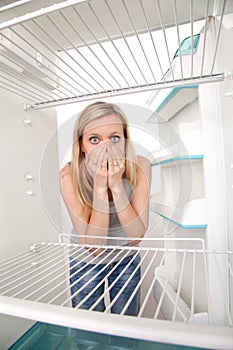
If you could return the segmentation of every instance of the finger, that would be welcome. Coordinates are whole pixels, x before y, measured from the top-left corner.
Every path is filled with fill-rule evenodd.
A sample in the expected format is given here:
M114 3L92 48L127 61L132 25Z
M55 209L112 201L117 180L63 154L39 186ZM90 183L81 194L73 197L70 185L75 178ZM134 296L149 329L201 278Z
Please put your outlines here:
M105 151L103 155L101 166L101 169L107 171L108 165L108 158L107 151Z
M111 149L112 166L115 167L119 167L123 165L124 163L124 159L123 154L120 148L116 146L113 146Z
M103 167L106 167L107 169L107 151L106 146L102 146L101 149L101 151L98 156L97 161L97 168L100 169Z
M101 145L99 146L94 148L88 155L89 160L88 161L89 166L94 170L99 169L101 167L102 161L104 155L105 149L106 148Z
M113 159L109 154L108 157L108 169L111 173L114 167L113 163Z
M114 168L115 167L119 166L118 165L118 159L114 157L113 152L112 154L112 149L110 148L108 152L108 167L111 172Z
M98 147L97 149L97 147L92 150L92 151L87 154L86 155L85 163L86 163L87 170L93 178L96 174L98 169L100 168L100 165L98 165L98 160L102 151L102 148Z
M120 166L119 160L116 158L111 158L108 160L109 168L112 169Z

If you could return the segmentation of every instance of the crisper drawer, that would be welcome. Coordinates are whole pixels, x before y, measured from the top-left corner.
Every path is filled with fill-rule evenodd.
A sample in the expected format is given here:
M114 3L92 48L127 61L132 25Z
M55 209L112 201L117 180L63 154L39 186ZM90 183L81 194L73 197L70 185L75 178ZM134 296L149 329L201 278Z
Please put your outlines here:
M140 350L184 350L188 349L193 350L201 348L187 347L171 344L166 344L130 338L96 333L47 324L37 323L11 347L8 350L39 350L44 349L55 350L66 350L70 349L75 350L133 350L131 349Z
M78 244L64 243L43 243L32 245L28 251L0 262L0 307L1 313L46 323L94 332L143 340L207 348L222 349L232 349L233 340L232 323L232 294L230 290L233 276L232 264L233 252L211 251L203 249L171 248L164 240L163 247L149 246L83 246ZM96 288L91 289L84 299L74 309L71 302L74 296L70 292L72 285L70 281L73 265L82 261L84 251L91 250L92 259L88 262L94 266L100 265L100 272L108 268L108 272L100 283L105 283L105 290L99 298L105 300L106 307L104 312L93 311L96 301L86 310L81 309L84 301L91 297ZM128 266L132 264L131 274L126 278L125 283L111 301L107 297L115 282L107 284L106 279L124 258L129 255L133 258L128 261ZM119 299L125 288L140 268L141 277L131 295L118 314L112 314L111 309L113 305L118 303ZM126 311L138 290L141 294L140 308L137 316L126 316ZM120 278L124 273L123 269L116 279ZM140 263L134 263L140 255ZM121 259L116 263L116 255ZM92 256L95 249L98 253Z

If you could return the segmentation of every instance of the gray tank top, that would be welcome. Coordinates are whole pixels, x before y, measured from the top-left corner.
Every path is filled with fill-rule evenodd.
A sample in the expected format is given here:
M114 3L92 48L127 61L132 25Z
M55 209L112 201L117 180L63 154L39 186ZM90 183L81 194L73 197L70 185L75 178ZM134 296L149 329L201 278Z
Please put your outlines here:
M109 226L108 237L117 237L117 239L111 239L111 238L107 240L107 245L114 246L123 246L128 244L128 240L124 239L119 239L122 237L126 237L125 233L122 228L113 202L109 202ZM115 250L111 249L107 249L105 253L101 255L101 258L95 256L87 251L84 247L83 249L79 250L79 254L80 258L78 260L85 262L96 264L102 262L105 264L109 262L115 262L120 260L126 253L124 251L120 253L120 250L116 248ZM129 181L124 179L124 187L129 201L131 200L132 192L132 187ZM78 236L74 229L73 229L71 233L70 239L70 243L80 244ZM132 254L132 252L129 254L128 252L127 256Z

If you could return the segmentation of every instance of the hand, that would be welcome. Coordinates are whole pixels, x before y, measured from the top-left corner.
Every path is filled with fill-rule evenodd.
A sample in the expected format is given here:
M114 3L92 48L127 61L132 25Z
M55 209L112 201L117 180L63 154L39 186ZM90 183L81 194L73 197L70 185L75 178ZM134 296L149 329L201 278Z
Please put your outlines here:
M107 190L107 180L108 176L107 167L107 149L106 145L101 145L97 147L96 147L90 152L86 155L86 163L87 169L90 175L92 176L94 184L94 188L97 192L102 193L106 192Z
M118 183L122 180L123 175L125 171L125 159L124 155L122 151L118 146L114 145L115 146L110 146L108 150L108 187L112 190L116 192Z

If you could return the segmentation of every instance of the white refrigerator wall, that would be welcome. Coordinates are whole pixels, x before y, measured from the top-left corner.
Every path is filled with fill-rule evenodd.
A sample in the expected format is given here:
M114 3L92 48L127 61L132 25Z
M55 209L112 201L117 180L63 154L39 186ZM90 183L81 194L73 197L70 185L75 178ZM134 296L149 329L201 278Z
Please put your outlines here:
M209 249L221 249L223 250L232 249L232 240L233 230L232 225L233 195L233 174L233 142L232 138L233 132L233 121L232 117L233 105L232 93L233 89L233 52L229 48L229 43L233 44L233 31L223 27L222 32L221 39L219 43L219 53L216 60L216 68L224 67L224 72L227 78L224 82L212 84L202 84L199 88L199 97L202 121L204 152L204 166L205 186L207 205L207 217L208 225L206 238Z
M58 229L51 219L51 216L55 216L58 223L60 220L60 203L58 195L59 187L57 145L54 139L51 144L51 137L56 129L56 114L54 110L39 111L33 110L24 111L24 100L1 89L0 100L1 111L0 118L0 155L1 159L0 204L0 237L1 241L0 248L0 254L1 258L7 258L27 250L31 243L45 241L58 241ZM33 324L29 321L0 315L0 344L1 350L6 349ZM46 210L46 206L52 207L46 204L46 199L42 200L43 193L49 188L49 197L53 203L53 213L51 214ZM28 178L25 174L30 174L33 179Z

